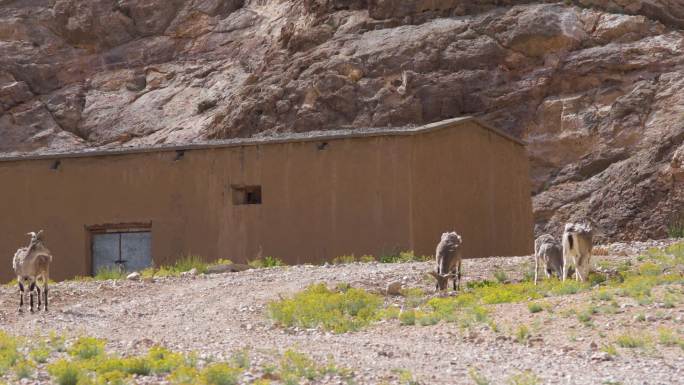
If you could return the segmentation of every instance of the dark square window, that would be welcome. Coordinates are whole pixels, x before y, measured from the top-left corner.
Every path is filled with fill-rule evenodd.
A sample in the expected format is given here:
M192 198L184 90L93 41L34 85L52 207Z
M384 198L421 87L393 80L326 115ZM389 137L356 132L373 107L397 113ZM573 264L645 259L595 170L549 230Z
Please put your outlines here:
M261 186L232 186L233 205L262 204L262 199Z

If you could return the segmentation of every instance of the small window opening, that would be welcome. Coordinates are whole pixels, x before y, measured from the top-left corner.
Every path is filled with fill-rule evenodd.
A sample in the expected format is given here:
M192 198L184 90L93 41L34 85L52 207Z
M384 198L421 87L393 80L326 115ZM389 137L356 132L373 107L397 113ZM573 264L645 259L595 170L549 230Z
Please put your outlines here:
M58 170L61 164L61 162L60 160L56 160L51 166L50 169L53 170Z
M174 161L178 161L183 159L185 154L185 150L177 150L176 153L176 157L175 155Z
M261 204L262 200L261 186L232 186L233 205L238 205Z
M328 146L328 142L322 142L318 144L317 143L317 147L319 151L325 150Z

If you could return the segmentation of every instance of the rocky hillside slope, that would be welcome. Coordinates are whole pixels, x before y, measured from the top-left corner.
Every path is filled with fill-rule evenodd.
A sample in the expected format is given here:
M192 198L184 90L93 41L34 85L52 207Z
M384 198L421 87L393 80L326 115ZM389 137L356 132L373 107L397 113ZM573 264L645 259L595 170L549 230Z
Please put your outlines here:
M128 145L133 146L349 127L378 127L426 123L460 115L475 115L529 142L537 231L557 231L562 221L590 214L606 239L662 238L684 204L684 3L680 0L567 0L563 2L507 0L0 0L0 153L60 151L77 148Z

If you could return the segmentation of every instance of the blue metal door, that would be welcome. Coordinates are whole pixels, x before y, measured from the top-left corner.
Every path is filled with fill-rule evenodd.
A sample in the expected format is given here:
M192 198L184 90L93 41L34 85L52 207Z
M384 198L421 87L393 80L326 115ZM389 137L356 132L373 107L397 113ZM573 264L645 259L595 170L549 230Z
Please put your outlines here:
M151 232L145 231L143 232L120 232L98 233L92 235L92 273L95 274L101 269L108 268L118 269L125 272L139 271L152 266L153 264L151 252Z

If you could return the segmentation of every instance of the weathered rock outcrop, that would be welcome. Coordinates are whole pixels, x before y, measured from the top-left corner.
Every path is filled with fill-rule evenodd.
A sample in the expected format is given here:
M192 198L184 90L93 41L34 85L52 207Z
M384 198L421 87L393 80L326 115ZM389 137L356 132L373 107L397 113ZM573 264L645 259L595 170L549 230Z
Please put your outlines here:
M136 146L298 131L422 124L460 115L475 115L529 142L537 231L558 233L564 221L587 215L602 229L598 238L624 239L665 236L669 220L679 213L684 202L681 149L684 131L684 4L677 0L578 0L561 2L512 0L261 0L0 0L0 153L59 151L83 147Z

